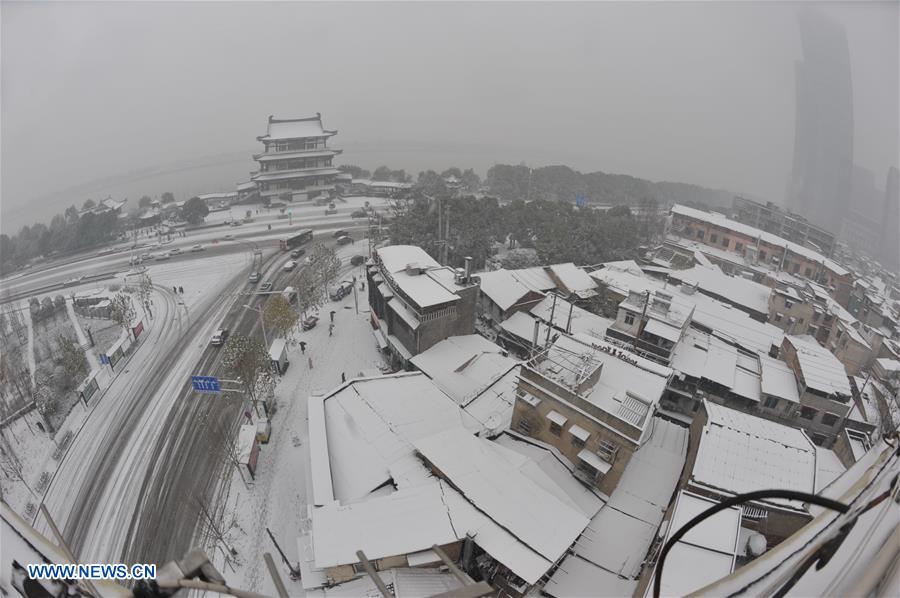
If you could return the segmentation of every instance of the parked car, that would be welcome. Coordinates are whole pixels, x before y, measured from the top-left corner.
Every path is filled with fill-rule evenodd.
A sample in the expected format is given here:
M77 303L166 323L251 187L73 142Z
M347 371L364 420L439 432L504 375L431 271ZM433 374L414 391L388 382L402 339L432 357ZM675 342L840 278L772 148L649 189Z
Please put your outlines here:
M160 261L166 260L170 259L170 255L167 253L163 253L156 255L155 260Z
M289 254L292 258L296 259L304 255L305 255L306 251L304 248L299 248L294 250Z
M169 251L170 256L171 255L177 255L181 253L181 249L177 247L173 248Z
M203 251L204 249L203 245L199 244L196 244L191 247L191 252L196 252Z
M365 263L366 259L363 255L354 255L350 260L350 264L353 266L359 266Z
M225 241L226 240L231 240L235 237L231 234L228 234L224 236Z
M338 285L333 288L330 294L332 301L338 301L351 293L353 288L353 282L344 280Z
M346 245L352 243L353 239L349 235L345 235L340 237L337 239L337 244L340 245Z
M273 287L273 283L269 281L267 281L262 284L259 288L261 292L266 292L270 291Z
M227 339L229 335L229 330L226 328L220 328L215 332L211 338L210 344L213 346L222 346Z
M351 215L352 218L365 218L369 215L368 214L365 210L361 209L359 209L352 212Z
M331 236L336 239L343 236L345 236L349 233L345 230L341 229L341 230L334 231Z
M283 269L285 271L293 271L297 265L296 261L292 260L291 260L284 264Z
M306 318L302 320L302 330L309 330L315 327L318 321L318 316L311 315L306 317Z
M261 277L260 273L257 271L255 271L250 273L249 278L249 282L252 283L258 283Z

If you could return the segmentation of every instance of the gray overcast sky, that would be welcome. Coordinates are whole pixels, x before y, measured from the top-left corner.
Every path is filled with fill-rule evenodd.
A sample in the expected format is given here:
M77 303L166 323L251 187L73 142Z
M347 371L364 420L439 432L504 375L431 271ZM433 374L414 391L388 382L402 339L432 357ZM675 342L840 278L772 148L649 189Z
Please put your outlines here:
M794 128L794 62L801 55L795 3L581 3L565 4L361 3L2 3L2 205L4 218L37 197L90 180L200 156L255 150L267 115L300 116L322 111L326 126L339 129L337 147L378 147L366 153L346 151L341 162L373 167L381 163L414 171L427 167L471 166L483 173L492 162L566 163L578 169L625 173L657 180L675 180L746 192L781 202L791 165ZM855 162L874 171L881 187L888 167L898 164L898 3L826 3L822 9L847 27L854 81ZM394 153L391 148L420 148Z

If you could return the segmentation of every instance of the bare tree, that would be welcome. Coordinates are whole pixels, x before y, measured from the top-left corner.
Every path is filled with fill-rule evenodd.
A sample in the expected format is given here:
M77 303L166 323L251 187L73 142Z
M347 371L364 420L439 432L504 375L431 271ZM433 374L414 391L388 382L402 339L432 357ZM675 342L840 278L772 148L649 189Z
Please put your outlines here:
M201 524L205 527L207 532L217 541L222 543L227 550L226 557L226 562L228 562L230 557L236 557L238 553L236 549L229 544L222 520L222 513L210 508L208 501L204 498L195 498L195 502Z
M21 461L14 451L8 440L2 432L0 432L0 469L6 478L11 480L20 482L24 485L35 500L40 502L40 499L28 483L25 474L23 465Z

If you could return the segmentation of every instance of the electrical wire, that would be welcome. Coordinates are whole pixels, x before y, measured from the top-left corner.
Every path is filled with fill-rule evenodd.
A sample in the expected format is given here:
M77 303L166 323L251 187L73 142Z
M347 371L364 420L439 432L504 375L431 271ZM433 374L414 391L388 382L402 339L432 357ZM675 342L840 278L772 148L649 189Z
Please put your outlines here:
M704 511L690 520L671 536L662 549L654 574L653 598L659 598L661 587L662 573L665 560L672 547L695 526L716 514L733 506L737 506L749 501L772 498L780 498L805 502L840 512L845 513L849 511L850 507L840 502L822 496L789 490L778 490L772 489L740 494L725 500Z

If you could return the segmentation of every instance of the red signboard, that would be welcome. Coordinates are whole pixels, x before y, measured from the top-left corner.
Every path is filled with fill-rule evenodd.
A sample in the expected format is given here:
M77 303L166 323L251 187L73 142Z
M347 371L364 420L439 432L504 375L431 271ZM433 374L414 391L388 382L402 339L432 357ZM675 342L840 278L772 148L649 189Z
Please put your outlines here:
M134 338L137 339L137 338L142 332L144 328L143 326L143 322L141 320L133 329Z

